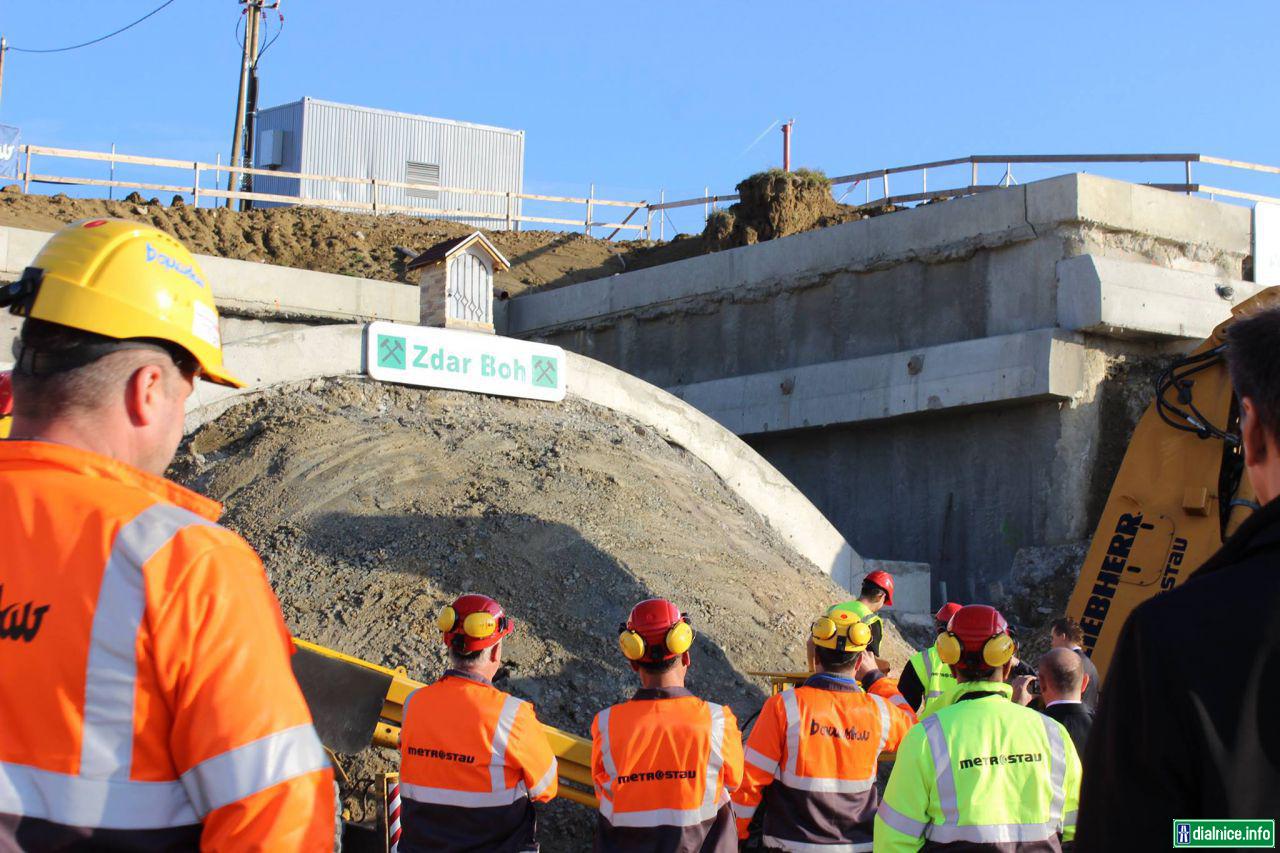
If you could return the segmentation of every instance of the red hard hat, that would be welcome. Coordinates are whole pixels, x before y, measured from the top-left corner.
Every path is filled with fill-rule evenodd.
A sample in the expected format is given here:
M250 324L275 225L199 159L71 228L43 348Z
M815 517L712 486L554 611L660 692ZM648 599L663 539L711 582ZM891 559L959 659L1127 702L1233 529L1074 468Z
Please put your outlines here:
M893 578L888 572L881 570L877 570L868 574L864 579L864 583L868 583L873 584L886 592L886 606L893 606L894 582Z
M514 621L506 616L504 609L492 598L479 594L466 594L457 598L453 603L442 610L437 620L444 642L457 653L468 653L491 647L514 630Z
M626 622L619 629L619 642L624 654L632 661L649 661L656 662L671 659L687 652L693 640L693 633L686 615L682 613L676 605L665 599L655 598L642 601L633 607Z
M970 605L960 608L950 620L946 632L940 635L936 647L943 662L959 669L973 671L1003 666L1015 655L1016 647L1005 619L995 608L985 605Z
M13 406L12 381L11 372L7 371L0 371L0 416L8 416L12 414Z
M935 620L945 626L956 613L962 609L962 605L954 602L947 602L939 609L935 615Z

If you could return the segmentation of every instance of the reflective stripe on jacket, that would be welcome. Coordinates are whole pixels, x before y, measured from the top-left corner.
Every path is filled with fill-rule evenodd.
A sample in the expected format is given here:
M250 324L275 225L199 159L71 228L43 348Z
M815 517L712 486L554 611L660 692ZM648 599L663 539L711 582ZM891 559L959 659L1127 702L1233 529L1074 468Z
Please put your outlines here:
M941 660L935 646L931 646L914 654L910 659L909 664L913 669L924 690L921 707L917 711L922 720L947 704L946 697L954 688L956 684L955 677L948 665Z
M56 848L77 841L123 849L198 846L207 849L329 849L334 835L333 775L290 667L291 643L259 558L241 538L214 523L221 506L172 483L96 454L51 443L0 441L0 536L5 552L0 575L0 607L8 629L0 639L0 847Z
M1010 701L1011 689L1004 683L971 682L958 685L952 703L915 726L903 740L875 822L875 851L911 851L958 843L1010 850L1055 850L1074 837L1081 776L1080 760L1064 727L1055 720Z
M531 704L498 690L484 677L449 669L439 681L414 691L406 701L401 741L402 850L477 850L508 851L537 850L533 801L545 802L555 797L558 789L557 762Z
M773 848L797 851L816 849L833 852L871 849L873 820L879 800L875 785L880 753L896 748L915 721L913 713L889 701L882 693L893 691L890 684L871 692L863 691L854 680L817 674L800 686L767 699L747 743L744 783L732 796L739 838L746 838L749 823L763 800L765 844ZM872 688L889 680L880 677Z
M702 850L737 850L737 845L729 804L729 795L741 783L743 768L741 735L731 708L705 702L682 688L639 690L632 700L599 712L592 725L592 772L600 808L597 830L597 848L612 851L637 849Z

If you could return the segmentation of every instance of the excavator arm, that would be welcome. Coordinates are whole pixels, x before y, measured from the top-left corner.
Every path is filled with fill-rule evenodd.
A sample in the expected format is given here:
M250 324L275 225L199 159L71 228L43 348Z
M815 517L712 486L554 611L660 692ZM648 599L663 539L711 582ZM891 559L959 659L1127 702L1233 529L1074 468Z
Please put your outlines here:
M1218 326L1210 337L1188 355L1175 361L1157 382L1156 397L1138 422L1095 532L1066 612L1082 626L1084 647L1104 678L1125 618L1143 601L1182 584L1258 506L1244 470L1237 428L1237 408L1224 361L1225 331L1237 317L1280 304L1280 287L1266 290L1234 308L1232 317Z

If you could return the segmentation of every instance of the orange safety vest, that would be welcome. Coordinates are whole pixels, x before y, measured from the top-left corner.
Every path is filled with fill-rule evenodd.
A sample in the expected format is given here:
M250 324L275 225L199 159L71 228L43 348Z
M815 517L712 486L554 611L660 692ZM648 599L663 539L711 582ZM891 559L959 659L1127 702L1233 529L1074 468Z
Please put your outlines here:
M893 688L880 685L888 679L880 678L866 692L853 680L819 673L794 690L787 690L766 700L747 744L744 783L732 797L739 837L746 838L748 827L768 788L763 827L765 846L786 851L870 851L879 796L876 786L879 755L885 750L896 750L904 735L916 721L914 715L881 696Z
M401 841L398 849L404 853L420 850L466 850L511 851L537 850L535 816L531 801L546 802L557 796L557 761L531 703L503 693L482 677L459 670L447 670L441 679L410 694L406 701L401 738Z
M705 702L683 688L640 689L631 701L615 705L598 713L592 725L592 772L600 808L597 824L597 849L609 851L643 850L736 851L737 847L728 796L742 780L743 757L740 731L731 708Z
M175 484L97 454L53 443L0 440L0 537L4 550L0 578L0 848L49 849L80 841L118 849L159 848L332 850L335 826L333 775L290 667L291 646L281 613L257 555L240 537L214 523L222 507Z

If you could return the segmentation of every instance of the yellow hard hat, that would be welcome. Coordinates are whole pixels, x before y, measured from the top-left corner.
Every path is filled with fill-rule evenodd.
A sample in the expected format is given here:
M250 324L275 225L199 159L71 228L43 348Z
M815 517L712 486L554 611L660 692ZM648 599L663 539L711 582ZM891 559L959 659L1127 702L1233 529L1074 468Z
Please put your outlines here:
M188 351L199 364L204 377L219 384L243 388L243 382L224 370L218 314L208 280L186 248L176 239L154 227L119 219L83 220L64 227L49 239L18 283L9 286L3 295L16 314L117 339L151 338L174 343Z
M871 629L859 620L857 615L850 611L836 608L831 608L823 615L814 620L811 626L811 637L815 645L821 647L841 652L863 652L871 641Z

